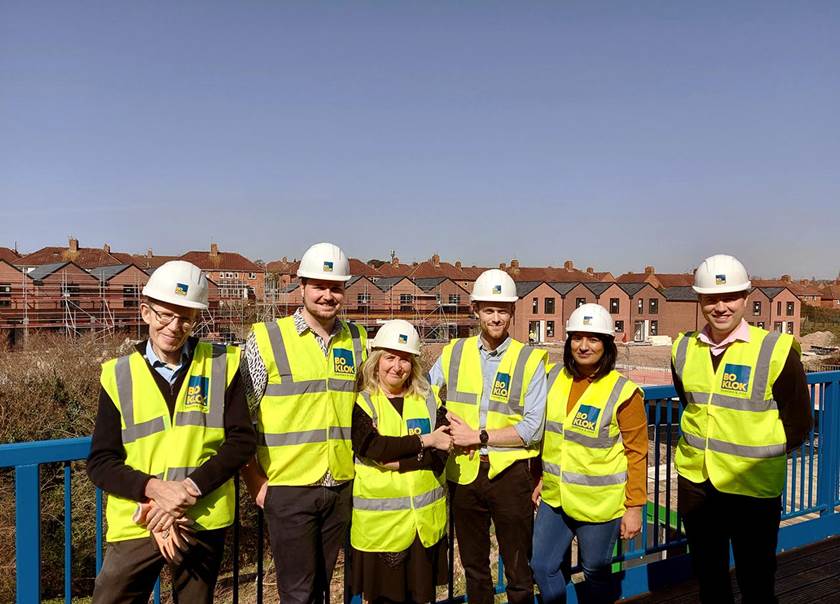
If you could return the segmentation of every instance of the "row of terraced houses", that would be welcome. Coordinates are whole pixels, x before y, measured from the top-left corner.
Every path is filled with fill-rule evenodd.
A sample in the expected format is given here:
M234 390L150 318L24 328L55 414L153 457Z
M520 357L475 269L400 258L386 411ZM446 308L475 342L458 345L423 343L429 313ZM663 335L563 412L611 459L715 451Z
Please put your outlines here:
M143 326L138 313L140 293L151 272L167 260L185 259L201 267L210 281L211 308L205 315L204 334L225 339L247 327L247 321L281 316L293 312L301 302L296 280L297 261L286 258L266 263L255 262L238 253L220 250L214 242L208 250L190 251L178 256L116 252L106 244L100 248L80 247L77 239L71 237L67 246L46 247L25 255L8 248L0 248L0 334L6 343L14 343L32 330L61 330L73 333L100 330L142 333ZM565 337L565 324L572 311L583 303L597 302L613 315L617 340L627 342L643 342L697 328L703 324L690 274L657 273L652 266L642 272L621 274L576 268L571 260L561 266L527 267L514 260L498 265L516 280L520 301L516 304L514 338L548 344L561 343ZM470 311L469 294L474 280L486 268L445 262L436 254L426 261L404 264L394 256L389 262L351 259L352 280L347 284L344 315L374 331L383 320L400 317L413 321L430 340L468 334L476 322ZM840 309L840 281L819 285L785 276L774 280L754 279L747 310L747 321L761 327L799 335L802 303Z

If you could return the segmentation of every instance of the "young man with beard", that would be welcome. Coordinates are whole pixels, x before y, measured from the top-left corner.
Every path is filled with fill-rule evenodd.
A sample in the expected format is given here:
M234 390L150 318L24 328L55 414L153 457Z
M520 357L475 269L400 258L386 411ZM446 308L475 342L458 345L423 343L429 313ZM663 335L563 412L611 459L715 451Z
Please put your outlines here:
M507 598L513 604L532 604L534 596L532 571L529 566L534 517L531 495L534 485L528 461L537 456L544 429L546 397L546 352L526 346L509 335L517 295L515 283L507 273L496 268L481 273L474 285L471 300L480 328L480 336L450 341L430 372L430 382L436 389L446 385L446 403L451 424L450 428L457 454L449 457L447 470L460 557L465 570L467 598L470 603L493 604L494 592L488 560L490 551L490 524L492 520L505 569Z
M291 316L254 326L246 345L242 371L257 430L257 458L243 472L251 494L265 513L276 568L278 593L284 604L305 604L324 601L340 548L345 544L350 517L354 465L351 438L351 419L356 396L356 375L366 356L366 335L363 329L337 318L344 300L344 283L350 279L348 259L342 250L331 243L319 243L309 248L303 256L297 272L304 305Z

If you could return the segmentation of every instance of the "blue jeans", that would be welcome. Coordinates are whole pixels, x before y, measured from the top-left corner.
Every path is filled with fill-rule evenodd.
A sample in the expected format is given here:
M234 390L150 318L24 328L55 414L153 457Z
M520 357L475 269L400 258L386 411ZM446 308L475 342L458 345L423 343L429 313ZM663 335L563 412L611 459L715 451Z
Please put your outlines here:
M544 603L549 604L566 601L566 585L570 578L569 574L571 553L571 543L574 536L578 538L578 557L586 579L585 584L579 584L576 591L581 602L614 602L619 596L617 582L613 581L610 565L614 547L620 531L621 518L602 523L579 522L565 514L561 508L555 508L542 501L539 506L535 522L531 566Z

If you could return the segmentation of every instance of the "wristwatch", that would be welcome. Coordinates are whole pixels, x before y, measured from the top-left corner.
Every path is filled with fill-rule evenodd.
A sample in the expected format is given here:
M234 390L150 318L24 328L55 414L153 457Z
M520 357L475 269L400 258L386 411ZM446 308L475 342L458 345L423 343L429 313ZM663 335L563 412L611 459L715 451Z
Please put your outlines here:
M489 439L489 435L486 429L482 429L479 433L479 439L481 446L486 446L488 443Z

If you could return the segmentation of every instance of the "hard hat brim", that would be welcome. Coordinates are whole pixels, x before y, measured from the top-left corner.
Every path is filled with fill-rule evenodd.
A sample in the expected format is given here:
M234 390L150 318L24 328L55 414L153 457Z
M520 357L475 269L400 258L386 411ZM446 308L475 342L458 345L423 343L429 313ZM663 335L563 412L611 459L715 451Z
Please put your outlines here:
M583 329L577 328L579 329L567 329L567 335L570 335L574 333L582 333L603 335L614 338L616 333L600 329L594 328Z
M171 304L184 308L206 310L209 308L209 304L187 300L181 297L170 294L161 294L157 292L150 291L148 287L143 287L142 294L147 297L154 300Z
M373 342L371 344L371 350L379 349L382 350L394 350L411 354L415 356L420 356L421 352L419 348L416 349L409 346L393 345L394 344L386 345L378 345Z
M352 275L343 276L328 276L328 274L318 272L302 271L301 270L297 271L297 277L327 281L342 282L346 282L352 279Z
M504 296L477 296L475 297L471 296L470 299L471 302L501 302L505 303L516 302L520 299L518 297Z
M737 284L729 286L718 286L706 287L692 286L692 288L696 293L701 294L731 293L740 292L748 292L751 288L751 282L747 281L746 283Z

